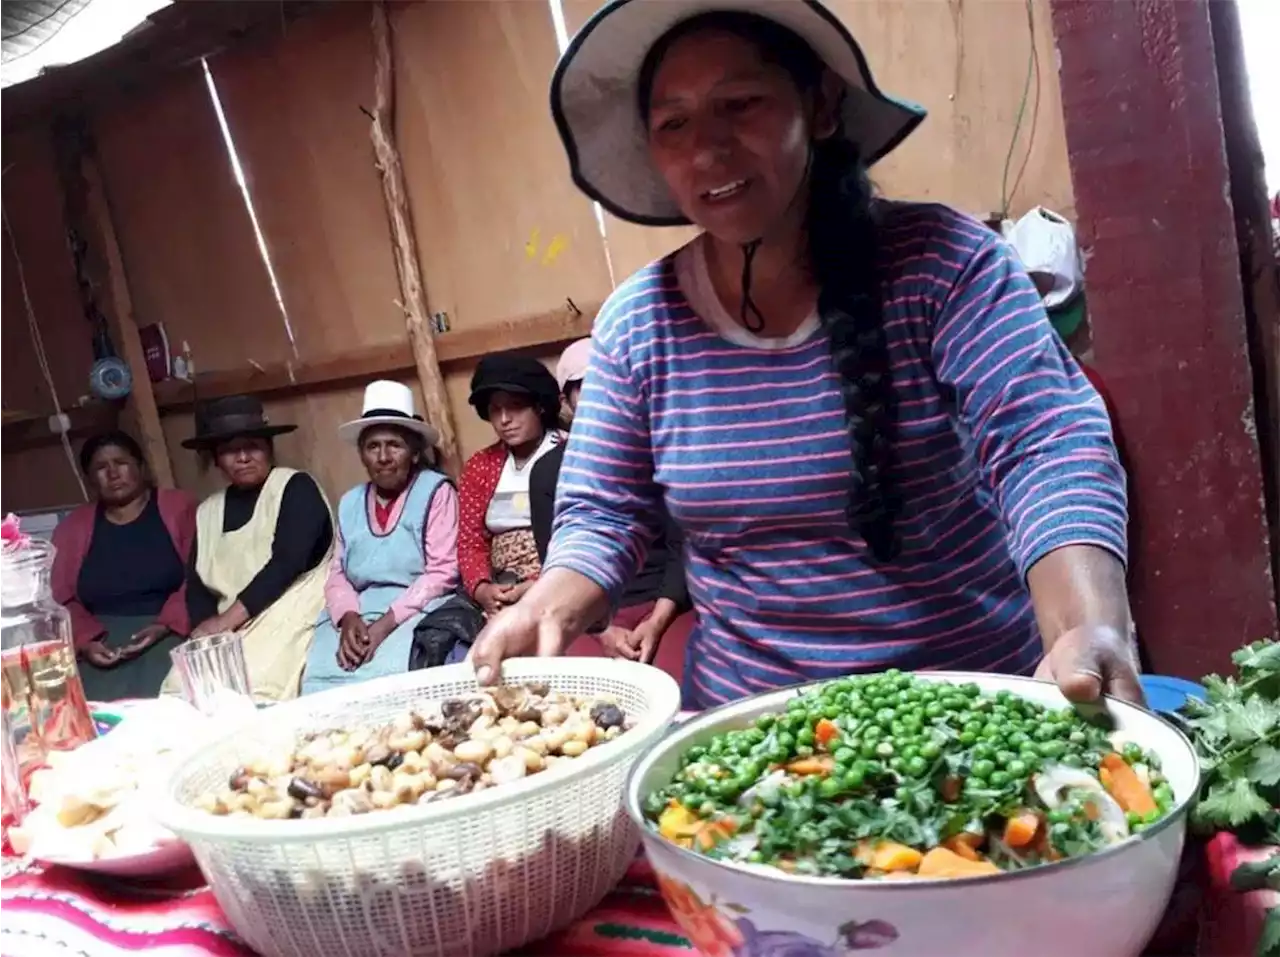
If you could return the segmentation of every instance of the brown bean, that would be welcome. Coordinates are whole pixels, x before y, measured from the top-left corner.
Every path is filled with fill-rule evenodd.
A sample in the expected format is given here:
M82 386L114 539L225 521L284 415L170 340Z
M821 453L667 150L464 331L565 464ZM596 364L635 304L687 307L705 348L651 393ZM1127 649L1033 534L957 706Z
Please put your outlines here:
M323 796L323 789L318 785L304 778L294 776L288 786L288 794L292 797L302 801L311 798L319 799Z
M347 769L339 768L325 768L314 773L313 780L330 796L351 786L351 774Z

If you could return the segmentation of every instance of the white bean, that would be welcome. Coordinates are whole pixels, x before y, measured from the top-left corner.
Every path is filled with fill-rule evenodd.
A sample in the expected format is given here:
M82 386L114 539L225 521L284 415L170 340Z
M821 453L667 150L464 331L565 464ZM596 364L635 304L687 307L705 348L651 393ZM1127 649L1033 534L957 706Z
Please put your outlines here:
M483 766L493 754L494 750L487 741L468 740L460 743L454 748L454 755L459 761L472 763Z

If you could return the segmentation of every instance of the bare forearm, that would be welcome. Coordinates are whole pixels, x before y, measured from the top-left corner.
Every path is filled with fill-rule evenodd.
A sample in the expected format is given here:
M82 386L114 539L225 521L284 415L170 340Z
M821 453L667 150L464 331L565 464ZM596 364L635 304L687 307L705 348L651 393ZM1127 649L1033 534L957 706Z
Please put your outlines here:
M1047 652L1060 636L1074 629L1089 626L1111 629L1128 639L1130 616L1124 567L1114 554L1100 547L1074 544L1052 551L1031 567L1027 577L1036 618Z
M675 602L667 598L659 598L655 603L654 607L646 618L646 622L654 628L656 634L661 635L668 629L678 616L678 608Z

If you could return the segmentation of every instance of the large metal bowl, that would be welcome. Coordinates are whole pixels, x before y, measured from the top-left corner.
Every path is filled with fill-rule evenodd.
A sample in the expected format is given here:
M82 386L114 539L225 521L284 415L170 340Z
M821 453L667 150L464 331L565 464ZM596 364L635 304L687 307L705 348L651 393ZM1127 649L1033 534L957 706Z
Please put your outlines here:
M858 881L789 875L783 872L713 860L664 840L642 815L642 799L671 780L684 752L723 731L745 727L761 714L784 711L787 700L813 685L763 694L714 710L687 722L652 746L633 767L624 793L628 813L641 829L644 844L668 905L696 945L710 957L844 957L865 950L891 957L1135 957L1154 932L1171 895L1184 840L1188 810L1199 788L1199 766L1190 743L1172 724L1142 708L1107 699L1117 729L1158 756L1177 801L1170 814L1148 830L1092 855L1017 872L964 880ZM974 682L987 692L1006 691L1047 706L1060 708L1067 704L1055 685L1023 677L934 671L917 676L930 682Z

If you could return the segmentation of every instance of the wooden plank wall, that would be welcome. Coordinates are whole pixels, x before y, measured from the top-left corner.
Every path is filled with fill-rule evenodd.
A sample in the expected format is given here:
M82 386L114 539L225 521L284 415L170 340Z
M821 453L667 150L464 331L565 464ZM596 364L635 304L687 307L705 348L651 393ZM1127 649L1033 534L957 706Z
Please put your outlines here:
M3 318L0 345L0 386L5 417L45 419L57 410L49 386L40 370L30 329L21 279L25 278L26 291L37 319L54 386L63 407L75 405L88 391L88 375L92 362L90 327L82 311L63 223L62 198L56 172L51 140L42 129L5 136L2 187L5 230L0 238ZM55 441L24 452L10 451L7 431L0 461L0 494L6 509L45 507L81 501L81 491L60 444Z
M221 53L209 60L278 280L290 333L263 266L198 62L163 85L99 112L91 120L139 324L163 320L175 350L187 341L200 372L241 373L264 367L264 382L311 363L407 353L393 260L368 133L374 69L367 5L337 2L266 37ZM430 309L446 318L451 335L473 336L515 318L562 309L570 299L589 313L620 279L683 242L691 231L640 229L606 217L607 253L593 208L573 187L546 105L548 80L558 53L549 9L541 0L431 1L393 6L398 98L397 124ZM882 191L891 196L937 199L979 214L996 209L1031 50L1025 7L1011 0L831 0L861 40L882 87L928 106L932 116L914 137L874 171ZM39 276L38 316L46 334L72 343L57 359L59 373L78 395L89 367L88 338L60 335L76 297L60 228L60 206L43 129L6 140L6 165L19 152L27 161L4 176L5 207L19 232L25 265ZM1074 210L1046 0L1031 0L1038 64L1013 162L1014 174L1027 152L1029 126L1036 134L1013 210L1042 203L1070 215ZM300 426L277 444L284 463L312 469L332 497L363 476L354 453L335 438L336 425L358 413L362 384L348 381L268 396L268 415ZM72 501L56 446L5 454L2 494L5 509ZM6 247L3 273L5 409L31 403L30 359ZM192 431L190 411L171 406L184 388L158 388L167 442L179 484L203 494L217 484L178 443ZM473 361L451 361L445 378L464 455L491 441L491 433L465 403ZM597 5L597 0L563 0L567 25L572 33ZM553 363L558 346L534 351ZM411 362L398 372L413 385Z

